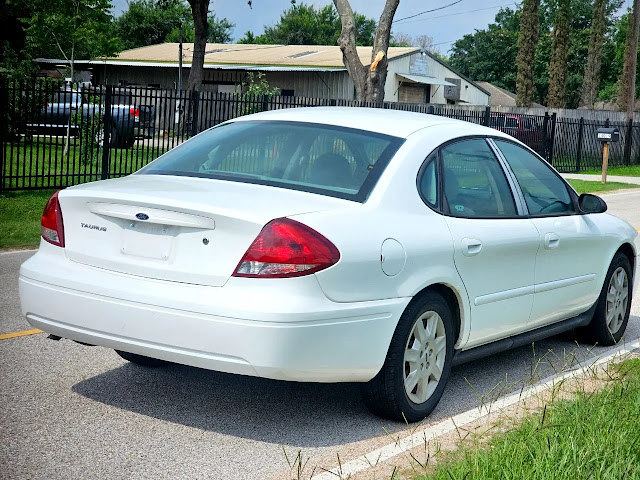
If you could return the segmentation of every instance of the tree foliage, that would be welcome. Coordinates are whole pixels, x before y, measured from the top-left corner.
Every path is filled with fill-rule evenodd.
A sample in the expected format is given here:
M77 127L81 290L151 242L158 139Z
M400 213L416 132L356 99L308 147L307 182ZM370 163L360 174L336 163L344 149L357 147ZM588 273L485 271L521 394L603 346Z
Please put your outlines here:
M524 0L522 8L520 27L520 32L518 38L518 51L516 59L517 68L516 87L516 102L518 106L530 106L534 98L534 64L533 62L539 39L539 22L538 13L540 0Z
M583 84L581 95L581 105L593 107L594 103L597 98L602 58L602 54L604 45L606 0L595 0L593 12L591 30L589 40L588 55L584 73Z
M167 42L167 36L178 29L180 23L192 23L189 7L180 0L169 0L159 3L153 0L132 0L129 5L128 9L114 20L114 32L118 39L123 50Z
M235 24L231 23L227 18L219 18L213 13L208 19L208 31L207 42L212 43L230 43L232 39L232 34ZM195 38L195 30L192 18L188 18L183 24L183 42L194 42ZM180 27L176 26L166 37L165 42L179 42L180 34Z
M129 5L128 9L114 20L114 33L118 37L121 49L123 50L167 42L178 42L180 37L180 25L182 25L184 42L195 42L195 31L193 19L189 6L181 0L133 0ZM208 42L215 43L229 43L232 38L232 30L235 25L225 18L217 18L215 14L208 16Z
M558 8L555 15L555 22L553 32L553 52L550 65L549 82L549 90L547 104L549 107L562 108L566 107L566 93L568 66L567 57L569 45L570 0L558 0Z
M321 8L317 8L312 5L302 3L293 5L283 12L278 22L271 26L265 26L264 33L256 36L253 31L247 31L238 43L272 44L291 45L336 45L342 28L339 16L333 5L327 5ZM354 13L357 45L373 45L376 21L361 14Z
M90 59L105 55L114 54L118 48L117 40L113 38L111 26L112 17L110 13L111 5L110 0L30 0L32 15L27 21L26 36L26 43L36 57L60 58L70 61L77 58Z
M519 10L504 8L499 11L494 20L486 29L477 30L472 34L466 35L453 44L449 59L452 66L471 78L480 81L487 81L510 91L516 92L517 67L516 62L518 33L520 29ZM571 0L570 9L569 47L566 56L567 64L566 103L568 108L576 108L581 105L580 98L587 61L593 14L593 0ZM608 99L615 93L617 80L622 70L622 57L626 32L625 17L616 18L615 13L621 6L621 0L606 0L604 45L601 63L607 67L601 69L596 90L600 99ZM545 103L549 89L549 71L553 48L553 29L558 0L541 0L538 16L539 22L539 40L532 60L534 75L534 102Z
M635 80L637 80L637 69L638 47L640 27L640 0L634 0L632 10L628 15L628 22L623 59L623 67L619 82L618 104L619 110L626 110L628 113L628 118L632 118L635 96Z

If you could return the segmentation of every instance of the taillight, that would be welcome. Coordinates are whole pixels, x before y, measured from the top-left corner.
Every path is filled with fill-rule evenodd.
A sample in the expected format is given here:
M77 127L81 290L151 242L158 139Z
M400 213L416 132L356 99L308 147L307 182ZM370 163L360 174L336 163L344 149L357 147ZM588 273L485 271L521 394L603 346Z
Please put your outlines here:
M41 221L41 230L42 238L53 245L64 247L65 245L64 237L63 220L62 214L58 198L58 192L55 192L47 203L44 210Z
M279 278L307 275L324 269L338 262L340 254L336 247L327 239L318 232L299 222L285 218L279 218L271 221L265 226L251 245L238 265L233 276L238 277Z
M134 107L130 108L130 114L136 117L139 117L140 113L139 108L132 108Z

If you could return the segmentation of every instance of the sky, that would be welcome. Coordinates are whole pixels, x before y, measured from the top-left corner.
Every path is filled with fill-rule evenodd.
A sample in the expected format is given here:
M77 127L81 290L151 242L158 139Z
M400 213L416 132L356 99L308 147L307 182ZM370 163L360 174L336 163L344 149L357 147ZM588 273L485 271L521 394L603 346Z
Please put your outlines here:
M464 35L486 27L494 18L500 7L515 7L518 2L514 0L402 0L397 10L392 30L395 34L404 33L414 36L426 34L433 38L435 49L446 55L453 43ZM262 33L265 25L271 25L277 22L283 10L290 7L290 0L253 0L253 7L249 8L245 0L211 0L211 11L219 17L226 17L236 25L233 31L234 42L242 37L247 30L252 30L256 35ZM385 0L351 0L351 6L355 11L377 20L381 13ZM114 5L114 15L118 15L127 8L127 0L112 0ZM308 0L304 2L319 7L332 3L330 0ZM440 9L405 20L399 20L432 9ZM632 0L625 0L622 11L626 11ZM300 4L303 0L297 0Z

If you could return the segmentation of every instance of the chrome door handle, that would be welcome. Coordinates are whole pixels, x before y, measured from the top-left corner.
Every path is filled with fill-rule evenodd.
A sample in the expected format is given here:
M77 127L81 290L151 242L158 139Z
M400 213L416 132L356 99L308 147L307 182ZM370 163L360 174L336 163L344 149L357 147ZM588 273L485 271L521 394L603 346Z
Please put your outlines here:
M482 249L482 241L472 238L462 238L463 252L464 256L472 256L476 255L480 253Z
M553 233L548 233L545 235L544 242L544 247L547 249L554 249L558 247L560 242L560 238L557 234Z

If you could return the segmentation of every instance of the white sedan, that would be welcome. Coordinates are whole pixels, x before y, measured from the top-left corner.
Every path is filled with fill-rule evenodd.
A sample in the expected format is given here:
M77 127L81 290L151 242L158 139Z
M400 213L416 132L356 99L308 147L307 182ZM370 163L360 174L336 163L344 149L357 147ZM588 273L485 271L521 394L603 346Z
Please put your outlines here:
M130 176L71 187L55 194L44 209L40 250L20 267L21 306L29 323L55 336L112 348L124 358L139 365L154 366L172 362L226 372L285 380L320 382L362 382L363 397L374 412L388 418L416 421L428 415L438 403L453 365L578 327L597 344L610 345L620 340L628 323L637 255L633 240L638 233L625 222L606 213L605 202L594 195L578 195L548 164L520 142L496 130L446 118L391 110L329 107L272 111L238 118L201 133Z

